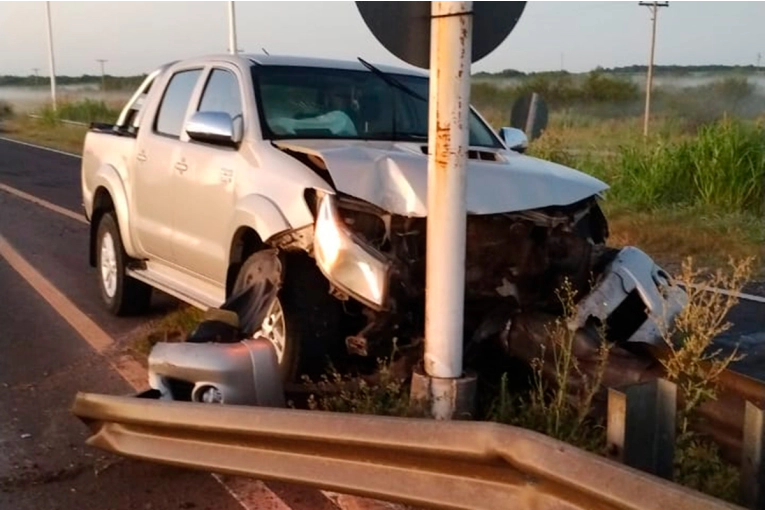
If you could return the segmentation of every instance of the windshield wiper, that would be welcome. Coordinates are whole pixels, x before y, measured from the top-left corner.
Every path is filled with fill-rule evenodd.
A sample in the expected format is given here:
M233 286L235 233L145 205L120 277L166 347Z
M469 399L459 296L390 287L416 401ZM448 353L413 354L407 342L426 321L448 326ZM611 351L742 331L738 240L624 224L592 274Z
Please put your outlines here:
M427 134L411 132L406 132L394 131L386 132L382 131L373 133L369 136L363 138L376 139L386 139L391 136L392 141L396 141L403 140L401 141L412 140L427 140L428 136Z
M391 86L396 88L417 99L427 102L427 99L422 96L402 83L390 74L386 73L360 57L357 57L360 62L372 72Z

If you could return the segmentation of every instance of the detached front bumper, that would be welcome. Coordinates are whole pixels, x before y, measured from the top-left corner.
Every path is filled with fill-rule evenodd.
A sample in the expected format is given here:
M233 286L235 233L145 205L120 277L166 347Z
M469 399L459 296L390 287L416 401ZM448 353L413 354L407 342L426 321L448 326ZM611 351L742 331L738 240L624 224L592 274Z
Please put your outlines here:
M148 359L149 384L158 399L273 407L284 407L284 393L274 347L268 340L259 338L230 343L195 343L191 342L173 343L159 343L154 346Z

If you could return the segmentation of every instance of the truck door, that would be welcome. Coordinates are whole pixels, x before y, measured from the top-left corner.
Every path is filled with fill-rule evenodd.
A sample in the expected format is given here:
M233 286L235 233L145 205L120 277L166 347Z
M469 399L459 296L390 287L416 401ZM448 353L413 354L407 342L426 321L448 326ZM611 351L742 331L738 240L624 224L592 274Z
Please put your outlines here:
M226 239L232 218L236 199L235 184L240 172L247 171L248 167L238 148L196 141L189 139L184 145L183 154L190 169L178 179L177 191L184 199L184 204L176 210L175 254L179 267L225 287L230 240ZM191 108L191 112L226 112L232 119L236 130L244 130L242 82L236 67L217 62L206 74L200 98Z
M194 68L175 70L161 96L153 118L148 117L144 119L136 141L132 176L133 180L132 193L134 209L132 219L136 240L142 252L155 258L170 262L175 262L173 242L175 230L174 221L177 207L188 207L188 202L178 195L175 185L177 176L185 172L182 150L181 134L202 70L201 65Z

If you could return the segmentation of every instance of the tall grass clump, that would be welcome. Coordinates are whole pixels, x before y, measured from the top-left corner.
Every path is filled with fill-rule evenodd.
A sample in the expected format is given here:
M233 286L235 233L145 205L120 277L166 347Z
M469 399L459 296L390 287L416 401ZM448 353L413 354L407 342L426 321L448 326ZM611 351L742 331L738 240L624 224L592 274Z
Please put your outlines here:
M540 355L532 360L531 390L524 394L513 394L509 391L506 376L504 376L497 396L488 413L489 420L530 429L587 450L602 453L605 448L605 429L600 421L593 418L593 405L596 395L600 392L610 352L610 345L604 341L600 342L592 371L585 371L575 353L576 331L569 327L569 323L577 314L576 293L570 281L566 280L556 293L565 313L547 326L548 336L551 340L551 352L547 353L544 345L540 346ZM602 330L600 335L605 338Z
M714 348L714 340L732 326L726 319L731 309L738 303L737 293L741 290L752 274L753 258L748 258L738 261L730 260L727 272L719 269L705 279L704 285L732 291L726 294L707 292L700 288L702 270L692 268L692 259L688 258L684 262L677 278L688 294L688 303L672 325L659 324L666 348L659 359L664 368L667 379L678 385L678 410L674 478L678 483L734 503L738 502L740 476L737 466L730 465L722 459L718 446L709 438L695 431L694 426L700 419L696 411L707 402L718 398L720 376L735 361L741 359L736 349L723 356L722 350Z
M119 115L120 111L107 105L105 102L91 99L77 100L79 101L64 102L58 105L56 110L54 111L51 105L47 105L41 109L40 114L44 121L49 124L57 124L62 120L66 120L86 123L95 122L115 122Z
M678 142L661 141L623 147L618 158L619 171L613 192L616 197L630 203L648 207L680 205L699 206L721 212L740 212L756 214L763 212L763 180L765 176L765 130L762 125L747 125L740 121L725 119L702 127L696 137Z

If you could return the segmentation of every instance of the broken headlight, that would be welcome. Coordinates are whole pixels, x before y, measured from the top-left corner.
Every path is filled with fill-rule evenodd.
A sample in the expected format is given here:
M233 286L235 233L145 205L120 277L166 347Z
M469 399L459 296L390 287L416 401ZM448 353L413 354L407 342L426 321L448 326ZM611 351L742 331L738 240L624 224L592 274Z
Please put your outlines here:
M372 308L378 310L386 308L390 265L380 253L362 241L350 231L340 219L337 209L334 195L326 194L320 197L316 217L314 237L314 252L318 266L331 282L345 292Z

